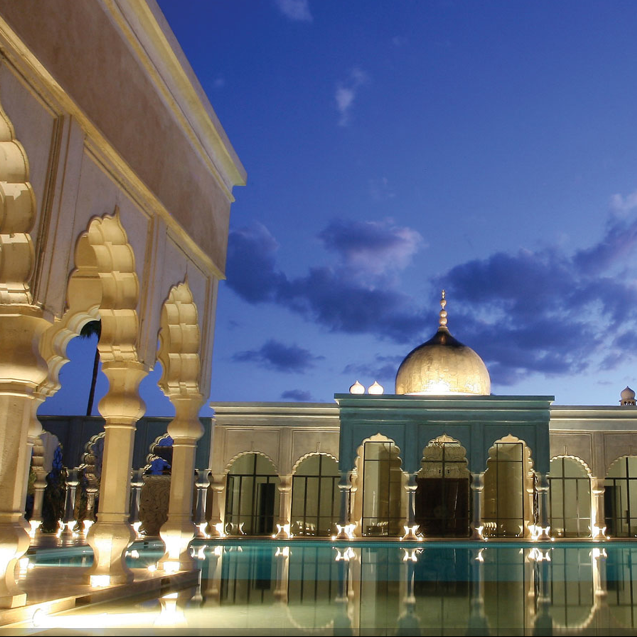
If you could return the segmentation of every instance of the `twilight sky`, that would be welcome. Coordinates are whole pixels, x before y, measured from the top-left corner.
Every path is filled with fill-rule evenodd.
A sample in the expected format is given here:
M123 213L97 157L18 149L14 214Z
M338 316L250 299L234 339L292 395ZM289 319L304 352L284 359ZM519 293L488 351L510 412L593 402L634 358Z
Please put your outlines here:
M478 352L490 368L493 394L555 394L557 404L617 404L621 388L637 383L637 4L632 0L605 2L402 0L216 0L212 2L158 1L248 173L248 186L234 190L227 269L218 304L211 400L216 401L330 400L357 380L368 386L376 379L392 393L396 368L409 351L436 332L441 287L447 290L450 331ZM40 411L46 413L81 412L85 399L80 388L71 395L64 389ZM151 414L172 414L169 403L159 397L155 375L145 381L144 394ZM67 373L90 360L91 343L75 343Z

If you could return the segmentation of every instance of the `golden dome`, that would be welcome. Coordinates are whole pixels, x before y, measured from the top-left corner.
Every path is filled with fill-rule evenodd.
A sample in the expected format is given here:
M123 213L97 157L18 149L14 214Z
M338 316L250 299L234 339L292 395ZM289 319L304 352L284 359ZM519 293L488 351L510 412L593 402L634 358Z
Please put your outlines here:
M490 395L490 376L482 359L470 348L457 341L450 333L447 327L447 318L445 293L443 289L441 301L440 326L436 334L431 339L410 352L400 365L396 378L396 394L425 395L471 394L476 395Z

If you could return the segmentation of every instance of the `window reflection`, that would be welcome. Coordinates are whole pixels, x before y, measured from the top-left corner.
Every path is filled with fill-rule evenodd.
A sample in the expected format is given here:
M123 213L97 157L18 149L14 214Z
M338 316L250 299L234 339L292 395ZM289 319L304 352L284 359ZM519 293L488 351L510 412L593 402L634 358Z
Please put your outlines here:
M390 441L386 442L368 441L364 446L363 495L363 506L362 529L364 536L397 536L401 534L403 521L401 513L402 480L401 463L396 445Z
M339 477L338 465L335 459L322 454L308 457L299 466L293 478L292 499L292 533L296 535L317 536L330 536L336 533L336 525L339 516L340 498L338 487Z
M521 442L497 442L490 450L484 480L484 532L485 536L506 537L522 537L524 532L524 504L525 490L524 485L525 473L524 450L525 445Z
M589 476L584 466L578 461L572 458L559 457L552 460L550 464L549 482L550 512L550 521L553 537L589 537L591 533L591 488Z
M607 532L610 537L637 537L637 457L625 457L614 463L609 470L605 483L604 503Z
M279 493L277 487L280 481L276 473L274 465L266 458L258 454L246 454L236 459L228 474L226 502L226 532L231 535L271 535L274 529L275 513L279 507Z

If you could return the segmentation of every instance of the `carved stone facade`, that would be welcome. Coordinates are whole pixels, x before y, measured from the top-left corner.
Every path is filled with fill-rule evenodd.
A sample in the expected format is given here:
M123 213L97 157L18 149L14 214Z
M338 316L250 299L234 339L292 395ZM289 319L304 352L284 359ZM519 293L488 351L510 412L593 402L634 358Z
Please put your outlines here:
M26 600L13 579L16 562L30 544L23 515L30 458L43 429L35 415L40 404L57 390L68 344L88 321L101 320L100 355L110 389L98 407L104 419L104 459L101 471L98 518L87 538L96 555L89 579L94 584L129 582L132 576L122 557L134 534L128 520L130 479L135 425L146 409L138 394L139 383L160 359L164 366L162 386L178 412L172 429L177 444L173 472L182 478L192 473L196 440L203 432L196 415L209 389L217 285L224 274L229 217L233 186L245 184L245 172L155 1L45 2L0 0L0 146L0 411L0 607L22 605ZM167 544L182 546L193 529L182 521L191 509L192 489L178 487L171 499Z

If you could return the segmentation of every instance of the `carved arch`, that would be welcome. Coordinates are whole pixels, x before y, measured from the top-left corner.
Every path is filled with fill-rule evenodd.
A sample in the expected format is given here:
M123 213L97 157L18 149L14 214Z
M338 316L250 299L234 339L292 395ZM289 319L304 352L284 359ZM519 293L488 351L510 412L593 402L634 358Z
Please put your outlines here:
M326 456L334 460L338 464L338 459L334 455L327 452L321 452L313 451L315 452L310 452L300 457L293 466L291 474L294 475L299 467L302 463L302 462L311 457L321 455Z
M59 378L60 370L68 361L66 354L68 344L88 321L101 319L102 323L99 345L100 355L103 362L122 361L138 362L139 319L136 311L139 295L139 283L135 268L134 253L121 222L118 208L114 214L93 219L86 230L77 241L75 252L75 269L70 275L67 287L67 309L62 319L45 331L40 343L40 351L48 366L49 371L48 378L40 389L47 396L55 393L60 387Z
M85 447L85 452L81 458L80 468L84 470L84 475L91 487L99 487L100 482L103 457L103 447L105 436L105 432L101 432L90 438ZM101 445L101 455L99 448Z
M587 473L590 480L594 476L588 464L584 460L577 456L568 454L556 454L550 458L550 462L556 459L564 458L573 460L577 462L583 466Z
M273 467L275 472L275 475L279 475L278 468L276 464L270 456L263 452L252 450L247 451L243 451L235 455L226 465L223 472L225 476L228 474L230 469L235 461L242 456L252 454L259 455L269 460Z
M8 116L0 105L0 304L29 304L33 301L29 283L35 263L35 252L31 235L36 215L36 202L34 192L29 180L29 166L27 156L23 147L15 138L15 130Z
M197 308L187 280L172 287L162 309L159 337L160 344L158 358L162 365L162 375L158 383L163 392L170 397L177 395L191 396L200 393L200 378L201 374L200 355L200 332Z

